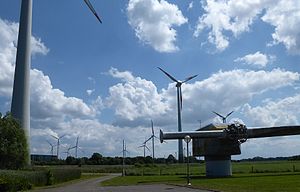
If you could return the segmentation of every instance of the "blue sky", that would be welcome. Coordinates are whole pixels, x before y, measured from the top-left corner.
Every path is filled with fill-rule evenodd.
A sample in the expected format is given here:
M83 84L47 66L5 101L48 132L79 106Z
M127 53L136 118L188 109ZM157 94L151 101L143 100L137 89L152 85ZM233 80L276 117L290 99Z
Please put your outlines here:
M157 0L102 1L90 0L94 7L102 19L103 24L98 23L82 0L53 0L51 1L34 1L33 12L33 46L31 73L31 148L33 153L50 154L50 147L46 140L56 143L50 135L59 135L67 134L62 140L62 151L75 144L76 136L80 136L79 142L84 152L79 156L90 156L94 151L109 156L121 156L122 139L126 140L131 156L142 155L143 151L138 147L151 133L149 120L153 118L156 134L160 128L166 131L176 131L177 122L175 85L156 68L161 67L178 79L183 79L188 76L198 74L197 78L183 85L183 130L196 130L199 126L199 118L205 124L220 120L211 113L212 110L225 114L234 110L230 120L240 119L250 127L299 124L300 114L298 107L300 103L299 85L300 39L300 3L296 1L271 0L251 1L217 1L213 0L201 1ZM1 0L0 6L0 110L3 114L10 109L11 96L20 5L21 0ZM242 145L242 155L233 158L260 156L283 156L299 154L300 145L298 136L251 140ZM156 141L157 155L163 157L177 150L176 140L161 145Z

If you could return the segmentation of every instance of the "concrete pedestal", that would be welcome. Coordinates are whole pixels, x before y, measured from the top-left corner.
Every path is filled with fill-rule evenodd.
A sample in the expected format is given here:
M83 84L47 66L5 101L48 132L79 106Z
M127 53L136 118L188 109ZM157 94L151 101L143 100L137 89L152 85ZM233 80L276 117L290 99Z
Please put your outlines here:
M209 177L222 177L231 176L232 174L231 160L231 156L205 156L206 166L206 176Z

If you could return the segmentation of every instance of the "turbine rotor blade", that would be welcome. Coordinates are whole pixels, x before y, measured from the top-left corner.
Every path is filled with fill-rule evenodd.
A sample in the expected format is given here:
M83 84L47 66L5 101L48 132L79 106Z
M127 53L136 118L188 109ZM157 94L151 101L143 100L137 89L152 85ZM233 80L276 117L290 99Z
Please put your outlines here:
M182 97L182 93L181 86L179 88L179 96L180 106L180 110L182 110L182 99L183 101Z
M145 144L150 140L152 139L152 136L148 138L144 143Z
M154 135L154 133L153 122L151 118L151 125L152 131L152 135Z
M151 150L145 145L145 148L149 151Z
M184 83L198 76L199 75L195 75L190 77L189 77L185 79L182 83Z
M53 138L58 139L59 139L59 138L53 135L51 135Z
M212 111L212 112L223 119L225 118L225 117L214 111Z
M89 0L84 0L84 1L92 12L99 22L102 23L101 19L100 18L95 10Z
M231 115L234 111L231 111L231 112L227 114L225 118L226 118Z
M60 139L66 136L66 134L65 134L61 136L58 138Z
M159 66L158 69L159 69L172 80L177 83L179 83L179 81L177 80L172 76L161 68Z

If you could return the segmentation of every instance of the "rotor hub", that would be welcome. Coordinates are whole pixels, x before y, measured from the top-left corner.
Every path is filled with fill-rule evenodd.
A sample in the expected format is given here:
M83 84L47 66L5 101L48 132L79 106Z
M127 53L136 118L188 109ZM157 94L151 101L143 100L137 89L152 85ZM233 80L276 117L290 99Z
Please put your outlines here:
M247 127L245 125L238 122L235 122L235 123L228 125L228 127L224 130L226 133L226 137L232 140L236 140L240 142L238 143L243 143L247 141L248 136L247 131Z

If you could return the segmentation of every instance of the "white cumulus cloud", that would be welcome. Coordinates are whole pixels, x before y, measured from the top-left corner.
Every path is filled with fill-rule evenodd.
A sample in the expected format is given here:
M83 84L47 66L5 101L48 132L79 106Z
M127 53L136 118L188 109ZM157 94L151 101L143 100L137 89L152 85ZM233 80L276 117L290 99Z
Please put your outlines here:
M156 51L161 52L173 52L179 49L175 44L176 38L176 31L173 26L179 26L187 22L187 20L182 14L182 13L176 5L171 4L164 0L159 1L155 0L130 0L127 9L128 21L130 25L135 31L136 36L143 42L153 47Z
M265 15L262 18L263 21L268 23L275 27L275 31L272 35L274 41L273 44L282 43L284 44L289 53L294 54L300 54L300 27L299 29L300 21L300 1L286 0L281 0L268 8Z
M17 49L16 49L18 34L18 30L19 24L14 22L7 21L0 18L0 96L4 96L8 97L11 95L13 82L14 70L16 55ZM46 55L49 50L39 38L33 37L31 39L32 55L41 54Z
M266 67L268 63L272 63L275 59L276 57L272 55L267 55L263 54L258 51L259 52L257 52L253 54L249 54L244 56L245 57L240 57L234 60L235 62L239 62L244 63L250 65L256 66L260 68Z
M243 112L245 116L247 116L251 122L254 126L267 126L290 125L298 125L299 123L299 119L300 113L298 109L300 104L300 96L298 93L297 95L289 97L284 98L276 101L269 100L264 104L260 106L257 106L253 107L248 104L244 104L246 105L243 107Z
M183 121L186 123L195 123L200 116L204 122L213 117L212 110L215 110L221 113L227 113L236 108L238 108L251 101L255 95L259 95L270 90L274 90L291 85L295 82L299 80L299 74L294 72L286 71L279 69L275 69L271 71L266 71L262 70L258 71L236 70L228 71L220 71L214 74L210 77L201 81L196 81L193 83L182 84L183 102ZM123 82L115 85L110 88L110 94L107 100L112 108L118 116L129 121L140 121L141 118L154 118L161 125L171 124L176 125L177 111L176 87L174 83L169 84L168 89L157 90L156 86L151 81L133 76L129 71L120 72L116 69L111 69L110 73L115 77L120 77Z
M121 72L114 68L111 68L109 72L113 78L118 78L124 82L115 85L109 88L109 97L107 98L107 102L109 106L114 108L117 115L125 119L133 120L140 117L150 117L156 115L163 114L168 109L166 105L162 102L162 98L157 91L156 86L152 82L147 80L140 77L134 77L129 71Z
M202 16L200 16L193 35L197 37L206 29L209 31L208 36L208 42L216 46L218 51L223 51L230 45L230 32L234 37L238 37L241 33L248 32L256 19L260 19L264 22L269 24L275 27L275 31L272 35L273 40L273 44L283 43L290 54L300 54L300 31L299 27L300 21L300 1L284 0L259 0L255 1L247 0L226 0L222 1L214 0L207 0L203 2L203 8L205 12Z

